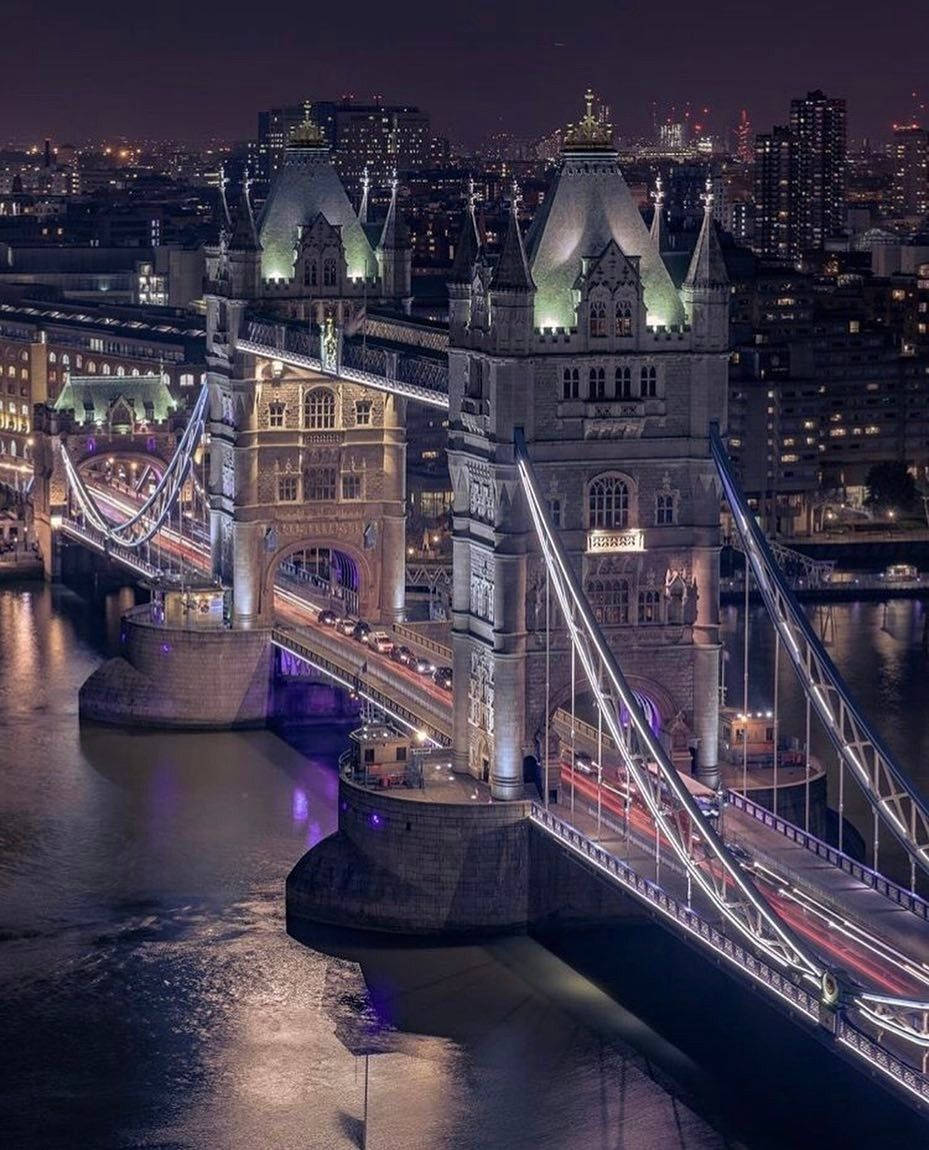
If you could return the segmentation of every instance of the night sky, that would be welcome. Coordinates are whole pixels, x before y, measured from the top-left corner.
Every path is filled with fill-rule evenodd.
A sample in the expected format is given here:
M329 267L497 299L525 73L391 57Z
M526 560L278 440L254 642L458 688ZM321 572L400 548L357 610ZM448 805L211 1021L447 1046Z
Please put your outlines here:
M723 131L746 106L756 129L785 121L789 98L815 86L848 99L850 136L884 138L892 121L912 116L914 87L929 100L929 4L924 0L660 0L569 0L563 3L397 0L342 0L331 4L297 0L260 0L241 15L235 2L163 0L158 4L105 0L1 0L0 140L98 138L105 133L201 140L213 135L240 139L254 134L257 109L307 96L325 98L352 91L360 101L380 92L388 102L415 102L432 113L435 129L471 144L497 128L535 137L575 117L588 82L611 104L618 132L632 136L650 130L653 103L709 105L711 129Z

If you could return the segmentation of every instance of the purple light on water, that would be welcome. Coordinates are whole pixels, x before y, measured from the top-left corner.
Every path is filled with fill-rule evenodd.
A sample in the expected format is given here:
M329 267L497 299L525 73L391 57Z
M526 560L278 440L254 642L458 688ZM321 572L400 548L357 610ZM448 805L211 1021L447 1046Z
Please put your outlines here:
M375 829L380 827L381 823L381 819L379 814L375 812L371 814L370 819L370 825Z
M167 654L171 652L171 647L169 643L162 643L161 648L162 653Z
M86 443L86 447L87 451L91 453L95 452L96 448L96 442L94 437L88 437Z
M295 788L292 797L292 817L295 822L302 822L307 819L309 810L308 798L305 792L299 788Z

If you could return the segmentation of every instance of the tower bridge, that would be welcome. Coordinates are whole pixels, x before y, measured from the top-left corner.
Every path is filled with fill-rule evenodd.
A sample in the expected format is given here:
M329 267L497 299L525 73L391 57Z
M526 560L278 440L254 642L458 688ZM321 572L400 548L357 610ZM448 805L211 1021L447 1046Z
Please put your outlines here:
M39 539L51 569L56 533L98 549L147 579L214 580L229 596L229 626L203 637L219 667L224 722L259 720L255 686L270 675L272 648L354 693L402 729L418 732L457 776L470 779L496 830L515 819L580 864L587 881L620 891L735 977L759 988L837 1052L853 1060L919 1106L929 1104L929 908L919 893L929 871L929 811L899 763L860 713L807 622L732 475L725 450L729 283L706 190L704 219L683 288L678 293L621 175L609 135L588 107L586 117L566 134L564 156L539 213L524 240L515 190L503 247L494 261L484 245L474 202L468 208L449 287L449 330L444 335L409 318L409 251L394 181L387 219L378 229L353 212L320 141L309 129L295 140L261 218L256 221L245 188L208 260L206 385L185 419L133 403L126 384L107 406L77 403L85 383L72 379L72 405L38 413L35 487ZM817 720L833 741L841 784L859 786L873 813L870 867L797 827L779 812L776 773L771 812L720 773L718 738L720 504L724 497L777 636ZM371 622L400 627L405 616L405 424L415 404L446 413L452 490L451 695L315 620L320 585L293 580L294 556L325 556L350 604ZM412 859L414 817L384 797L382 814L350 781L342 780L341 831L358 865L378 850L365 835L382 827L400 874ZM172 646L171 633L136 618L135 692L157 665L162 689L217 669L198 663L196 636ZM442 883L398 882L434 926L489 901L487 889L442 904ZM152 459L148 491L114 490L87 460L115 456ZM207 513L194 524L174 516L204 464ZM909 886L880 873L888 842L908 861ZM108 698L120 697L119 669L106 671ZM529 864L508 868L513 886L528 882ZM531 766L547 781L526 797Z

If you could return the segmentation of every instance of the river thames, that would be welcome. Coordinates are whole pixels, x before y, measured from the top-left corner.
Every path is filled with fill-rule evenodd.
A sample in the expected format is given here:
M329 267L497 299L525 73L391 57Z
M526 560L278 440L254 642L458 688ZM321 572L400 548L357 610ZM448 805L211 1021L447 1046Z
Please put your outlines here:
M335 828L336 762L346 731L323 727L301 739L302 752L269 731L224 734L146 733L78 725L77 689L112 644L131 591L92 605L64 589L35 584L0 588L0 737L3 746L0 809L0 1125L9 1148L351 1147L361 1145L364 1071L358 1036L377 1033L370 1064L368 1147L572 1147L685 1148L806 1146L841 1119L829 1102L786 1143L782 1091L792 1076L731 1034L737 1023L712 1003L717 1029L704 1041L674 996L712 996L721 984L666 954L675 985L666 993L642 987L662 942L652 926L633 927L621 942L593 934L550 950L527 937L456 947L385 946L327 939L305 947L284 932L284 878L302 853ZM920 602L836 607L835 657L893 747L927 782L927 723L906 721L929 710ZM877 1097L863 1100L857 1124L863 1139L884 1130L883 1146L913 1146L916 1127ZM781 1024L772 1020L769 1038L815 1091L825 1089ZM771 649L758 621L753 643L760 678L754 705L763 706ZM802 708L784 679L784 724L802 720ZM738 616L724 615L737 679Z

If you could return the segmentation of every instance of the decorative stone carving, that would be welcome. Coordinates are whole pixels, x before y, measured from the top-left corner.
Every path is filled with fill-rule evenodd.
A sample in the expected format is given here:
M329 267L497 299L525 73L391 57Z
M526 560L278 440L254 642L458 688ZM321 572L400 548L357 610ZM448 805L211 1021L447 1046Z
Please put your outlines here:
M489 555L481 549L472 547L470 569L470 613L485 621L492 621L494 592L493 573Z
M469 681L469 721L476 727L492 735L494 726L494 689L493 662L488 652L481 650L471 650L471 673Z

